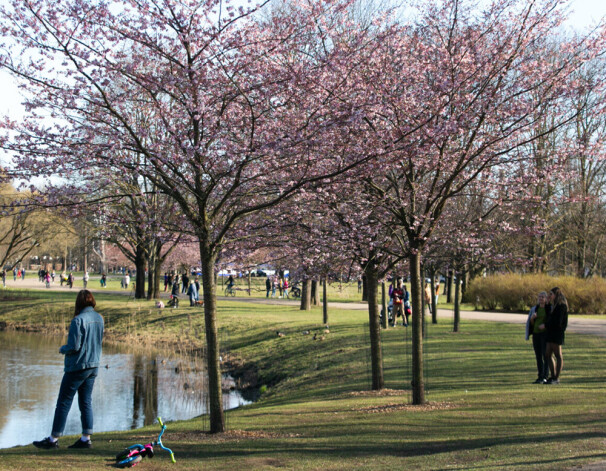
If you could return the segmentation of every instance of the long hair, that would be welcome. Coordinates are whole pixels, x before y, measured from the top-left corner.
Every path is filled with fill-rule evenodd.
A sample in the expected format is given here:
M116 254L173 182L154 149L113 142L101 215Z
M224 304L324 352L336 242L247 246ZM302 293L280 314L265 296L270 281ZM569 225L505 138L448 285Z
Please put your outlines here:
M92 293L88 290L81 290L78 294L76 299L74 317L75 317L86 307L90 306L94 308L96 306L96 302Z
M568 304L566 299L560 288L556 287L555 287L550 290L555 296L554 302L554 306L560 305L561 304L565 305L568 310Z

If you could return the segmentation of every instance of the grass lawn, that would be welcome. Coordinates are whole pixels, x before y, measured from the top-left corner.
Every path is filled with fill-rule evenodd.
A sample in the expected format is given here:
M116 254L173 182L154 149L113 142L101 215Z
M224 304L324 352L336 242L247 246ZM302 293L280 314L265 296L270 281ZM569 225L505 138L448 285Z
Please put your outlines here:
M410 332L401 327L383 332L386 391L378 395L370 391L370 367L367 343L367 315L364 311L330 310L330 333L324 335L320 308L304 313L296 307L219 302L219 327L225 356L256 365L259 383L268 389L255 404L227 412L228 433L209 436L207 417L169 424L163 442L174 450L177 463L171 466L168 455L160 450L153 460L145 459L140 466L148 470L179 470L290 469L294 470L395 469L439 470L456 469L567 470L584 463L606 460L606 396L604 391L606 348L603 338L568 334L564 348L565 367L560 386L531 385L536 376L532 348L519 325L462 321L460 334L452 334L450 323L428 324L424 365L428 405L411 406ZM142 344L157 343L173 349L177 338L183 348L203 346L203 321L200 310L186 307L158 312L150 301L138 303L102 293L97 296L98 309L106 318L108 337L116 342L128 337ZM92 450L71 451L64 447L75 438L62 439L62 449L44 452L31 446L0 450L0 470L107 469L115 455L122 447L155 438L156 426L131 431L94 434ZM4 291L0 296L0 322L64 327L70 321L74 293ZM326 336L324 341L313 340L306 330Z

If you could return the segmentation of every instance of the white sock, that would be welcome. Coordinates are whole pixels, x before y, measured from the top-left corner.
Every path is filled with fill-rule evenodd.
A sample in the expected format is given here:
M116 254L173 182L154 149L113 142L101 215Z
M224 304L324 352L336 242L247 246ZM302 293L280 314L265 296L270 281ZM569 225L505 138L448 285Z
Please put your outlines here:
M86 442L90 440L90 436L84 435L81 436L81 441Z
M58 441L58 440L59 439L52 436L47 437L49 438L52 443L54 443Z

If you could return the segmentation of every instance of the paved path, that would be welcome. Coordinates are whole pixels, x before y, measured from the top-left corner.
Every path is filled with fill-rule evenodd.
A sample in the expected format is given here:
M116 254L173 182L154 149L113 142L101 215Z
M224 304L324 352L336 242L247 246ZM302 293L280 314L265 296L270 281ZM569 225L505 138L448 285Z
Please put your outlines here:
M606 338L606 320L582 318L570 315L567 332L595 335ZM523 324L527 321L527 314L516 314L496 312L472 311L461 311L461 319ZM258 304L285 305L295 306L299 305L299 301L294 300L271 298L255 298L246 296L245 291L241 291L234 297L225 298L219 295L219 299L228 299L232 301L238 301ZM33 278L27 278L23 281L19 280L14 282L11 275L10 280L7 276L7 287L34 289L45 289L43 284ZM331 309L367 310L367 304L354 302L328 302ZM105 292L113 294L130 295L132 290L106 290L99 287L99 277L92 277L89 283L89 289L93 292ZM453 310L438 309L438 318L453 319ZM57 281L49 289L63 291L70 291L68 287L61 287ZM82 280L78 278L72 291L76 292L82 288ZM169 293L161 293L162 298L168 298Z
M468 320L477 320L519 324L524 325L527 320L527 314L504 313L500 312L470 311L461 311L461 318ZM569 323L567 331L576 333L589 334L606 337L606 320L581 318L570 316ZM272 298L248 298L243 296L229 299L259 304L284 305L299 305L298 301L285 300ZM329 302L329 307L333 309L367 310L368 308L366 303ZM453 319L453 311L448 309L438 309L438 319Z

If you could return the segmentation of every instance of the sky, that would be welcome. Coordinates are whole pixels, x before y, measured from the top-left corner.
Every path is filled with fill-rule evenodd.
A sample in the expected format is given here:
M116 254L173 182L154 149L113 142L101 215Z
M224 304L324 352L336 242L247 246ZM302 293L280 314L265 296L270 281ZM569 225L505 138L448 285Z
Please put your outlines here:
M569 19L569 23L572 28L582 30L590 27L598 22L601 18L606 17L606 0L570 0L571 14ZM21 101L17 87L11 77L4 71L0 69L0 116L7 115L14 119L18 119L23 113L23 108L20 103ZM0 0L1 4L7 0ZM0 165L2 164L0 158Z

